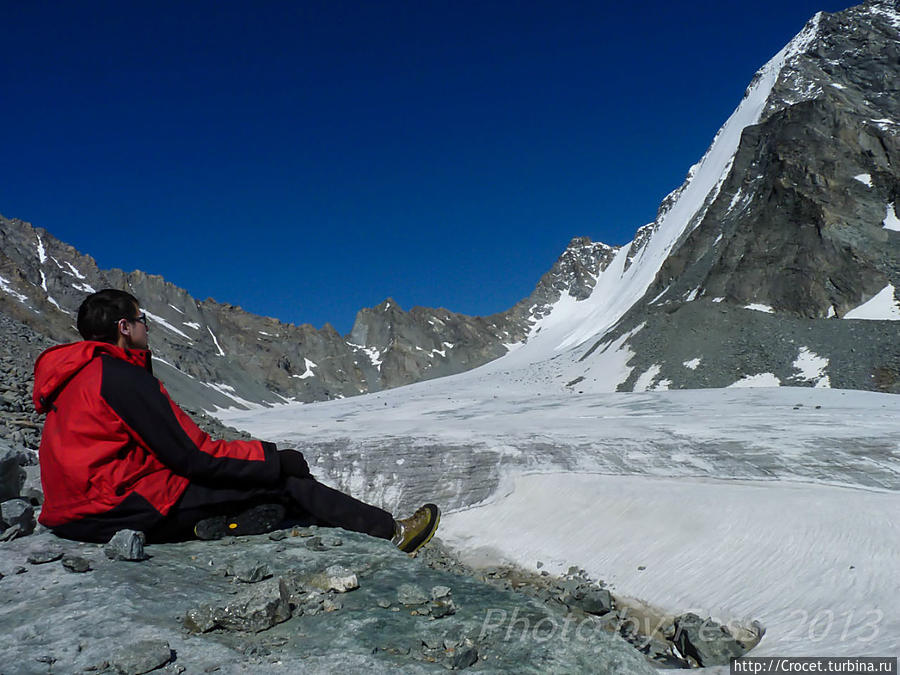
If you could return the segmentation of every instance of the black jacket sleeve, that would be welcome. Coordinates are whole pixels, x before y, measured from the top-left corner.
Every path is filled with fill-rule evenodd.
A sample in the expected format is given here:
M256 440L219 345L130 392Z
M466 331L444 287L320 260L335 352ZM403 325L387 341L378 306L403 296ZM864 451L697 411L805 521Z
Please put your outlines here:
M174 472L196 482L211 485L275 485L280 475L280 461L274 444L257 441L213 441L171 400L158 380L148 372L136 366L112 357L103 357L101 396L112 409L149 448L159 460Z

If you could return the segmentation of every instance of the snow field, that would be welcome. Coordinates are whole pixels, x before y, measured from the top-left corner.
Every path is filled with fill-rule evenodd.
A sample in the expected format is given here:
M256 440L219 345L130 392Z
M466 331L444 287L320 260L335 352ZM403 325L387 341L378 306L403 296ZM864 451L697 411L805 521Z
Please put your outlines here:
M516 476L513 491L491 503L444 516L439 536L472 564L511 562L533 570L539 560L552 573L562 574L574 563L610 585L613 593L639 599L672 614L692 611L727 624L747 626L757 619L767 632L751 655L807 656L817 654L844 656L897 654L900 649L900 605L896 575L900 551L900 494L784 481L763 482L555 473Z

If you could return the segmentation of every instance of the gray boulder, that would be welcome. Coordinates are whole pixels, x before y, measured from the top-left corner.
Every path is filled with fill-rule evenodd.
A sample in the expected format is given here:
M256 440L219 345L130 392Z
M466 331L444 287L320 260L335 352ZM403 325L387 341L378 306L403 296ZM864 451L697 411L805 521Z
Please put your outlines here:
M138 561L146 560L148 556L144 553L145 536L143 532L127 529L118 531L104 548L107 557L113 560Z
M425 604L431 599L426 592L415 584L402 584L397 591L397 599L400 604L410 606Z
M4 441L0 440L0 502L18 498L25 481L26 474L21 465L23 460L22 454Z
M218 627L226 630L257 633L268 629L291 618L290 593L288 586L284 579L264 581L240 594L227 604L221 605L204 605L188 612L184 622L185 627L194 632L203 633Z
M695 659L700 666L728 665L731 658L741 656L748 650L743 644L734 638L726 628L708 618L704 619L694 613L688 613L675 618L675 625L676 633L674 639L675 644L682 655Z
M20 499L11 499L0 504L0 518L6 527L19 526L19 532L18 536L24 536L30 534L34 531L36 524L33 507L27 501Z
M609 590L598 588L590 588L581 592L576 600L576 605L589 614L602 615L609 613L613 608L613 600Z
M59 560L63 557L64 551L55 545L50 547L34 551L28 555L27 562L33 565L40 565L45 564Z
M89 561L83 557L75 555L64 555L61 561L62 566L68 571L76 573L83 573L91 570L91 566Z
M247 583L257 583L272 576L267 564L255 559L243 558L235 561L228 566L227 571L227 576L232 576L239 581Z
M360 588L357 576L352 570L346 567L338 565L332 565L327 568L321 573L314 576L308 583L311 587L324 591L332 591L342 593Z

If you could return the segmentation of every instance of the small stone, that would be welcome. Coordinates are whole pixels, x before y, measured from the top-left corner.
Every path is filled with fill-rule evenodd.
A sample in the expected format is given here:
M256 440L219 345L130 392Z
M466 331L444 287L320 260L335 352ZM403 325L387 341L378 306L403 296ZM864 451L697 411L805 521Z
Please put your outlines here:
M17 537L22 533L22 529L19 525L15 525L10 527L3 531L0 535L0 542L11 541Z
M452 630L446 633L443 639L443 646L445 650L455 649L460 645L464 643L464 635L460 629Z
M324 540L324 543L328 546L337 547L342 546L343 542L339 537L329 537Z
M31 487L26 487L21 490L20 495L21 498L26 500L33 506L41 506L44 501L44 496L41 490Z
M172 657L172 650L167 642L156 640L146 640L137 642L122 649L117 656L113 657L112 664L119 672L128 675L142 675L161 667L170 661Z
M188 610L184 619L183 624L189 631L196 633L204 633L209 631L216 627L216 623L213 617L213 611L209 605Z
M541 569L544 565L545 564L541 561L537 561L536 566L537 569Z
M314 576L309 582L310 585L323 591L333 591L341 593L347 592L355 589L359 587L357 575L350 569L339 565L332 565L321 573Z
M281 541L287 538L288 534L283 530L279 530L273 532L268 535L268 538L273 541Z
M378 606L382 608L387 609L391 607L391 602L387 600L383 599L381 599L377 601Z
M733 638L726 628L714 622L710 618L704 619L694 613L688 613L675 618L676 634L675 643L680 653L696 660L701 666L728 665L731 658L742 656L748 650L742 644Z
M646 568L647 567L643 565L639 565L637 568L638 571L644 571Z
M403 584L398 588L397 595L398 603L408 606L426 604L429 600L429 596L419 587L413 584Z
M613 608L613 604L612 597L609 591L605 589L593 588L582 593L577 605L584 611L590 614L597 615L601 615L609 613Z
M27 560L30 564L37 565L58 561L63 557L64 553L61 549L53 548L32 552L28 557Z
M227 574L234 577L239 581L247 583L257 583L271 576L267 563L256 560L245 559L247 560L239 560L231 564L227 569Z
M314 616L323 611L325 598L322 594L313 592L308 594L300 606L303 614L307 615Z
M327 550L319 536L311 536L308 540L305 545L307 549L314 551L322 551Z
M475 664L478 659L478 654L477 649L473 646L465 646L456 650L456 652L452 661L452 670L461 670L469 667Z
M445 597L432 602L430 607L432 616L436 619L451 615L456 613L456 607L452 599L448 597Z
M422 636L422 644L429 649L439 649L443 646L444 638L441 632L432 631Z
M138 561L146 560L148 557L144 552L144 546L146 539L143 532L128 529L124 529L117 532L110 540L104 548L107 557L113 560Z
M431 590L431 594L432 600L437 600L449 596L451 593L451 588L446 586L434 586Z
M322 607L325 612L333 612L339 610L343 607L342 601L331 597L326 597L322 603Z
M92 570L89 561L85 558L73 555L67 555L62 558L62 566L69 571L75 573L82 573Z
M20 532L18 536L25 536L33 532L36 524L34 513L34 509L28 501L21 499L11 499L3 502L0 506L0 517L7 526L20 526Z

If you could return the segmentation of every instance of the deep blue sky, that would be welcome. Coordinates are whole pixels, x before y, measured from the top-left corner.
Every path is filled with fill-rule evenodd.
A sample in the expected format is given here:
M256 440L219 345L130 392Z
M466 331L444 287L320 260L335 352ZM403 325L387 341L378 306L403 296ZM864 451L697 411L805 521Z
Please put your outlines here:
M528 294L574 235L621 245L654 216L661 199L681 182L738 103L753 74L819 10L838 11L855 3L824 0L729 2L439 2L200 2L0 2L0 214L28 221L96 258L99 265L159 274L201 299L210 297L293 323L331 324L348 333L357 310L392 296L406 309L418 304L482 315L504 310Z

